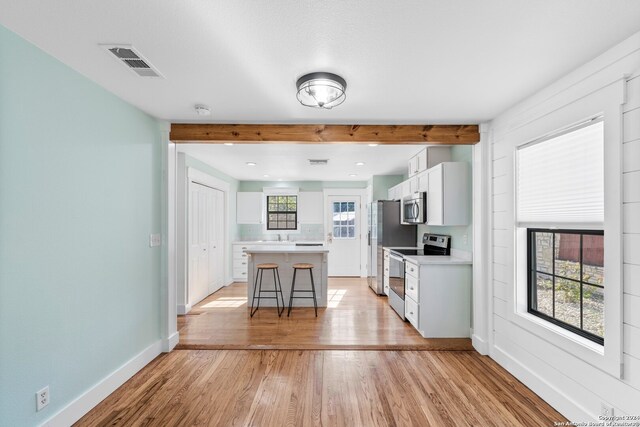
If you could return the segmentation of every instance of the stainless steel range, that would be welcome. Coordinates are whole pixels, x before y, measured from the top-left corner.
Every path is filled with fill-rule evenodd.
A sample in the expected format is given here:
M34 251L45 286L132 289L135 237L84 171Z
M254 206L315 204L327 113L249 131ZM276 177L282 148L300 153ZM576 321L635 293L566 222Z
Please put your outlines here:
M450 255L450 236L425 233L422 240L424 245L422 249L391 249L389 260L389 303L401 318L405 321L405 256L446 256Z

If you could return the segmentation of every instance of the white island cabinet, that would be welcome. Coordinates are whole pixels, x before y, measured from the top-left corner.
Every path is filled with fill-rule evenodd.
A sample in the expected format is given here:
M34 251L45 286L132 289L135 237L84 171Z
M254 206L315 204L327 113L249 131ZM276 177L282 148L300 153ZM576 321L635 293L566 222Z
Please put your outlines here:
M327 288L328 284L327 263L328 249L324 246L267 245L257 245L248 247L245 251L248 255L248 281L247 288L248 306L252 308L252 298L257 270L257 265L263 263L277 263L285 304L288 305L294 270L292 264L301 263L309 263L314 265L313 272L313 277L316 290L317 307L327 307ZM311 290L311 284L308 270L298 270L296 277L296 290ZM271 270L264 270L262 290L274 290L274 278ZM313 299L293 299L293 307L313 307ZM260 301L260 307L276 307L276 299L264 299ZM308 294L296 294L300 296L312 296Z
M420 333L424 338L466 338L470 336L471 308L471 260L450 256L405 256L405 317Z

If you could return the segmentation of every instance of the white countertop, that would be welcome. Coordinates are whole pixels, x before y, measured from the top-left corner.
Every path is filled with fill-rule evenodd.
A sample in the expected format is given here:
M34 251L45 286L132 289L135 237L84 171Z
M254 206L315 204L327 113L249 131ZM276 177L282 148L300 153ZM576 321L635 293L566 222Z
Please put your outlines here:
M283 245L282 244L276 245L261 245L250 246L244 251L249 254L254 253L326 253L330 250L325 246L295 246L295 244Z
M257 241L235 241L231 244L254 245L273 245L271 246L280 245L295 245L296 243L301 244L325 244L325 241L307 241L303 240L297 241L276 241L259 240Z
M446 264L453 265L472 265L472 261L469 259L453 256L418 256L404 255L405 260L421 265L433 265L438 264L442 265Z

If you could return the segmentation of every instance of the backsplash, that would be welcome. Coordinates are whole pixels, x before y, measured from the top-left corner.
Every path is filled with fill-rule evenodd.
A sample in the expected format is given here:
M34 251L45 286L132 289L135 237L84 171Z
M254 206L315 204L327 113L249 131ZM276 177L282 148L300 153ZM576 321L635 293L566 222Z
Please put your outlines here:
M298 231L282 231L280 234L284 240L289 236L288 240L297 241L322 241L325 239L324 232L324 224L303 224ZM240 224L238 227L238 232L239 240L244 241L271 240L278 240L278 234L270 233L264 233L263 226L262 224Z

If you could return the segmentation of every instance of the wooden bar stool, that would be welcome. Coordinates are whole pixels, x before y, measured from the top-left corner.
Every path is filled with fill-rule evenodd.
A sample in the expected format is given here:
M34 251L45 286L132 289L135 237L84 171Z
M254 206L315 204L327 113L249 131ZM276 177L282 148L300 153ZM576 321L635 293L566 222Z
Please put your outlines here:
M299 299L313 299L314 303L315 315L317 318L317 304L315 287L312 269L313 271L314 265L309 263L297 263L293 265L294 271L290 295L290 298L287 317L291 313L294 296L294 292L303 293L312 293L312 297L294 297ZM296 276L297 270L308 270L310 274L311 284L311 290L295 290L295 286Z
M258 309L261 299L276 299L276 303L279 317L280 317L285 308L285 304L278 269L278 264L274 263L264 263L256 265L257 269L252 299L252 310L250 316L252 317ZM271 270L273 273L275 290L262 290L262 284L263 274L265 270ZM262 296L263 293L275 293L275 296ZM256 298L256 292L257 288L257 304L254 308L254 301ZM278 294L282 300L282 309L280 309L280 300ZM258 276L260 276L260 282L258 285Z

